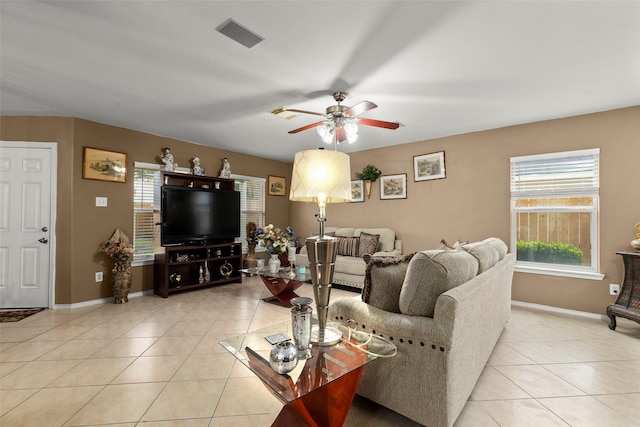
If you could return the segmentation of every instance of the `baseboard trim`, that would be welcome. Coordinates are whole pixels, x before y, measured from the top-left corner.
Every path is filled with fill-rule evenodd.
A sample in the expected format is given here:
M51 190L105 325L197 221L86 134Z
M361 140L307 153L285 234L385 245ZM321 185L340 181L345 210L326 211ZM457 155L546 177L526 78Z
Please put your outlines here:
M106 297L108 298L103 298L76 303L68 304L54 304L53 309L64 309L81 308L90 306L95 305L109 303L113 303L113 297ZM151 295L155 292L152 290L147 290L145 291L130 293L127 298L135 298L147 295Z
M581 311L562 308L545 305L538 304L512 300L510 305L514 306L539 310L558 314L562 314L571 316L589 318L599 320L606 320L608 319L606 315Z

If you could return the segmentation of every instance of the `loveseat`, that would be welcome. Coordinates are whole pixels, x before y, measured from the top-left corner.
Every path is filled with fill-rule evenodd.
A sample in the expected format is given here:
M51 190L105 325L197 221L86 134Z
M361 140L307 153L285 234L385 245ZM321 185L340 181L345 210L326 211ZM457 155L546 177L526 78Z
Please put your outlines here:
M333 283L359 290L363 288L366 264L362 256L366 254L378 257L399 256L402 252L402 241L397 239L394 231L388 228L353 228L325 227L325 234L338 238L338 254L335 261ZM304 244L295 261L296 266L309 268L309 262L306 248Z
M378 359L365 367L357 393L428 427L451 427L458 417L470 395L510 316L511 288L515 259L501 239L491 238L479 242L468 244L453 250L427 250L399 257L387 258L369 258L366 270L366 279L361 296L336 300L329 306L329 319L344 322L355 319L358 330L384 337L396 344L398 351L394 357Z

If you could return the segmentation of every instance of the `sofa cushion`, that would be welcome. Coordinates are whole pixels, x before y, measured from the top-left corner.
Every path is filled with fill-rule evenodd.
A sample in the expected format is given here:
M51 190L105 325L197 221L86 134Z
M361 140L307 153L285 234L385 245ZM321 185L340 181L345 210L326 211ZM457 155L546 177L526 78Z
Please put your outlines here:
M358 256L362 257L363 255L368 254L372 254L376 252L378 246L380 235L376 234L371 234L362 232L359 236L359 250Z
M355 233L355 228L334 228L333 231L335 232L335 236L340 237L357 237Z
M337 254L340 255L358 257L359 255L359 246L360 238L356 237L337 237L338 240L337 245Z
M508 247L505 242L498 238L492 237L491 237L482 241L482 243L485 243L490 245L494 247L498 252L499 256L499 260L502 260L504 258L508 251Z
M464 251L427 250L417 253L410 261L400 294L399 305L401 313L409 315L433 317L437 298L444 292L470 280L478 273L478 263L472 255Z
M481 242L474 242L462 246L463 249L476 258L479 266L478 274L482 273L493 267L499 260L499 254L497 249L493 245Z
M361 233L376 234L380 236L379 240L378 247L374 252L381 251L389 252L394 250L395 246L395 232L388 228L356 228L354 234L355 236L359 236Z
M366 303L382 310L396 313L400 313L399 304L399 297L402 286L410 260L416 254L409 254L409 255L393 257L364 257L365 261L369 259L367 263L362 294L362 300Z
M345 256L337 255L336 260L334 267L334 273L340 273L354 275L364 276L366 267L366 263L363 259L359 257Z

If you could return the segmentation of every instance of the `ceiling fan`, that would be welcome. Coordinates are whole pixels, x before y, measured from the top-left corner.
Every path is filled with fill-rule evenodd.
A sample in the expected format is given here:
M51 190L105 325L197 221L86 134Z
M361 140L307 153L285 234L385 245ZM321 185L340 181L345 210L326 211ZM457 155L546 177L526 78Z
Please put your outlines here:
M362 125L385 128L395 130L401 125L397 122L390 122L359 117L359 115L377 107L377 104L367 101L363 101L351 107L341 105L341 102L348 96L346 92L338 91L332 95L338 105L329 106L324 114L304 110L283 108L280 110L290 112L323 116L326 119L287 132L293 134L316 127L319 134L325 143L340 143L346 140L351 143L355 142L358 138L358 124Z

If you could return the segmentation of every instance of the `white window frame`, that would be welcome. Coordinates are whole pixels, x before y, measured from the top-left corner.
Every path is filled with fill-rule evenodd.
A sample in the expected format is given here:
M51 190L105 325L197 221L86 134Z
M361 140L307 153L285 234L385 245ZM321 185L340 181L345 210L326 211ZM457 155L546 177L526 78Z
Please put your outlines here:
M258 211L252 211L251 213L259 216L259 221L256 227L263 227L266 215L265 209L266 197L265 199L266 187L266 178L233 174L230 177L236 181L254 181L262 184L261 201L261 209ZM248 244L246 238L246 220L242 222L242 218L248 213L242 206L242 200L246 200L246 195L241 195L241 231L240 242L242 243L243 253L248 253ZM262 247L256 247L256 252L260 252Z
M511 249L516 254L517 218L517 213L525 211L530 212L538 211L543 212L574 212L581 211L590 213L591 219L590 227L591 257L590 266L576 266L546 263L520 261L516 261L515 271L529 273L580 278L595 280L602 280L605 275L598 272L599 264L599 223L598 219L599 209L598 196L599 198L598 169L599 148L583 150L515 157L511 158L511 202L510 206L511 214ZM543 185L538 188L527 186L525 180L518 180L523 177L514 172L514 165L522 164L526 162L548 160L550 165L554 160L584 156L595 156L595 169L585 182L578 178L581 184L557 185L551 180L542 180L549 186ZM516 200L527 198L579 197L587 195L593 198L593 203L591 207L559 208L516 208Z
M148 254L134 254L132 262L132 266L150 265L154 263L154 253ZM157 171L162 171L163 165L135 161L134 164L134 169L142 168L143 169ZM133 237L132 241L134 245L134 252L135 250L136 233L135 222L135 211L136 195L134 190L134 205L133 214L134 216ZM160 210L159 203L159 194L155 194L158 188L154 188L154 210ZM186 173L190 173L190 169L186 168L177 168L175 172ZM134 180L136 179L134 174ZM135 188L135 181L134 186ZM159 245L159 238L158 243Z

